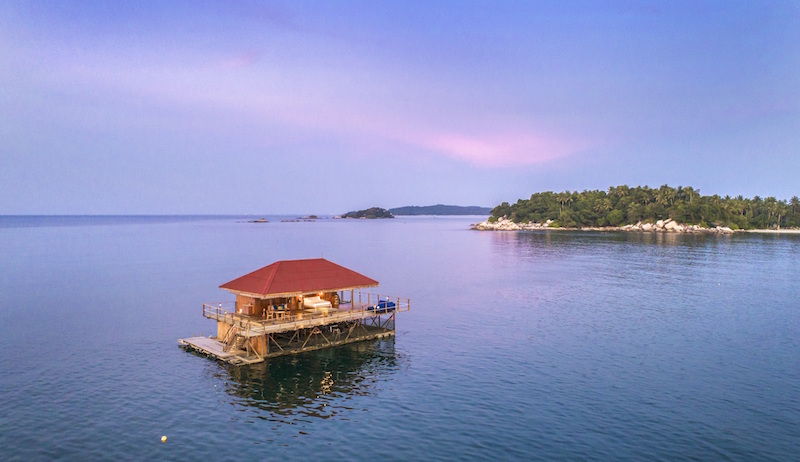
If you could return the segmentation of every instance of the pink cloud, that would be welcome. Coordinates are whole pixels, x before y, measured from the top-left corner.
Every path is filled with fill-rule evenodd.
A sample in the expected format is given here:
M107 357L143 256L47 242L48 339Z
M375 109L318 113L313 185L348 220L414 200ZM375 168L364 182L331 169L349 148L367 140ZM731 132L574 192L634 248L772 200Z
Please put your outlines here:
M506 130L499 128L495 131L483 129L468 134L463 130L456 131L427 120L408 119L402 115L377 111L372 108L355 108L343 111L332 111L328 108L318 107L310 113L305 110L283 112L285 120L297 126L316 131L323 131L348 142L363 146L364 152L379 153L389 145L417 148L433 155L443 156L482 167L499 168L539 164L575 155L599 143L580 137L570 137L554 133L539 133L523 130Z
M249 124L274 127L266 143L283 143L322 134L359 148L354 150L367 155L397 152L397 146L407 147L418 155L442 156L478 166L500 168L538 164L574 155L597 144L583 138L568 136L569 131L528 120L520 120L515 115L497 116L498 121L487 127L485 118L474 118L454 110L448 110L446 104L435 105L427 101L406 102L402 105L390 99L377 104L335 73L325 72L326 84L321 84L317 74L260 69L258 73L219 73L219 64L232 69L251 66L259 60L258 52L247 52L218 62L164 68L158 65L131 67L126 63L86 61L72 66L77 78L95 88L106 87L115 95L138 94L153 100L191 107L199 119L186 118L187 124L218 129L225 125L217 115L226 114L223 119L240 126ZM203 119L201 114L215 113L214 119Z
M474 164L493 167L504 167L528 165L542 163L574 154L586 147L586 143L565 140L551 135L535 135L528 133L509 133L489 134L484 136L446 133L429 136L422 140L422 145L428 148L442 153L447 156Z
M259 58L259 52L246 52L229 58L222 61L221 64L223 68L231 69L235 69L249 67L256 63Z
M497 127L476 129L472 133L468 132L470 125L478 125L481 121L461 120L457 129L424 115L386 112L381 108L365 106L356 103L346 109L312 105L314 109L310 111L305 107L297 111L283 112L284 120L291 120L293 124L310 130L326 132L342 140L362 146L364 153L379 153L389 146L404 146L436 156L442 156L479 166L494 168L533 165L573 156L603 142L579 136L564 135L560 129L552 132L523 127L519 121L507 120L511 128Z

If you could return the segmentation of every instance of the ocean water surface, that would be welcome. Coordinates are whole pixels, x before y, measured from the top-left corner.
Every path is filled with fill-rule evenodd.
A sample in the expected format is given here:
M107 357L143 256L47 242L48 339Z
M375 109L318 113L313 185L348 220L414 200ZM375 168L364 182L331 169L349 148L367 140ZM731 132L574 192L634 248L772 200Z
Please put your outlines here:
M390 220L323 220L294 222L244 223L242 217L0 217L0 368L0 445L4 459L230 460L235 459L332 460L799 460L800 428L800 235L691 236L547 231L510 233L468 231L480 217L413 217ZM232 300L218 285L276 260L323 257L381 281L380 292L411 298L411 311L397 315L397 337L275 359L252 367L235 368L180 349L176 339L215 331L214 323L201 317L202 303Z

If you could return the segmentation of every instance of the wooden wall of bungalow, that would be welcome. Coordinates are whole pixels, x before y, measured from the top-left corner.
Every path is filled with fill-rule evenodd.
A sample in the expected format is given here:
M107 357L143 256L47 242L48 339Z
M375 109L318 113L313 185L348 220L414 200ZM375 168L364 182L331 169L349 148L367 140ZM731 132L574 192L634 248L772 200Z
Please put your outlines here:
M300 312L303 308L299 296L268 298L261 298L253 297L241 294L236 294L236 313L251 316L262 317L274 306L284 305L286 310L294 314ZM317 293L305 294L309 296L319 296L323 299L331 302L334 308L338 308L339 302L338 292L321 292ZM217 338L221 339L226 337L231 325L222 321L217 321ZM266 345L262 345L265 350L266 352ZM263 338L258 341L263 343ZM254 337L253 341L254 345L256 341Z
M262 316L274 306L285 305L286 309L290 310L294 313L303 309L299 296L270 298L260 298L252 297L240 294L236 295L236 313L252 316ZM339 298L337 292L317 292L304 295L309 296L318 296L322 299L332 303L333 308L338 308L339 302Z
M298 297L292 297L264 298L258 298L237 294L236 299L236 313L252 316L263 316L272 306L285 305L287 310L296 311L300 308Z

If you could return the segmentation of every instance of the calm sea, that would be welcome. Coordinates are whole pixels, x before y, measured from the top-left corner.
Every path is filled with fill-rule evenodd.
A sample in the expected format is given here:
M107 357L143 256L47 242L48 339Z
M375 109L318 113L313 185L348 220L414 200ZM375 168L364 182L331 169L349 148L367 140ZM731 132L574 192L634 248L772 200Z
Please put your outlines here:
M377 221L324 219L311 222L242 223L237 217L0 217L0 447L5 460L249 460L799 460L800 448L800 236L776 235L695 236L562 232L496 233L467 230L479 217L419 217ZM214 331L214 323L201 317L201 303L231 300L218 285L276 260L324 257L381 281L380 292L411 298L411 311L398 316L397 337L271 360L255 367L236 368L181 350L176 339Z

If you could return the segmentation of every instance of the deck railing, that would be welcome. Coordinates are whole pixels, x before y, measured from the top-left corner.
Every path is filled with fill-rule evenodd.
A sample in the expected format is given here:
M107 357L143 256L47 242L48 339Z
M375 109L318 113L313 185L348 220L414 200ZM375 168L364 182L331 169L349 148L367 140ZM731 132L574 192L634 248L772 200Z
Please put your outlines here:
M246 330L250 329L256 325L267 326L276 325L295 324L313 319L329 318L332 323L338 319L349 320L359 317L364 318L382 315L390 315L395 312L404 312L410 310L410 300L406 298L389 296L366 292L353 292L353 300L341 301L338 308L325 311L321 310L317 311L308 309L294 311L271 311L270 313L284 313L281 318L268 319L260 316L236 313L236 302L225 302L213 304L203 304L203 316L212 319Z

